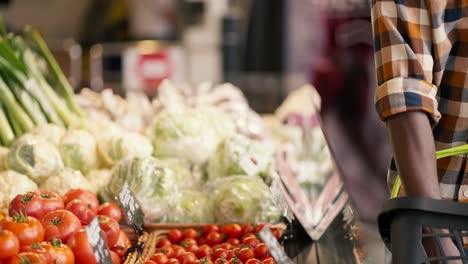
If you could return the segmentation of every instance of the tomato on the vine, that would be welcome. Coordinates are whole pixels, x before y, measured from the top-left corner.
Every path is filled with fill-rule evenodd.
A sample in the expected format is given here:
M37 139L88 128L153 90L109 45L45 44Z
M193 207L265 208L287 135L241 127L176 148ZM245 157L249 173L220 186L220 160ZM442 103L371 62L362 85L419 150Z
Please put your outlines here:
M226 242L230 244L235 247L236 246L240 245L240 240L236 238L229 238Z
M197 260L196 255L191 252L185 252L185 253L178 257L177 258L181 263L182 264L196 264Z
M256 238L256 235L252 233L246 233L248 234L244 234L240 241L243 241L247 238L251 237Z
M256 248L256 246L260 243L258 239L255 237L248 237L242 241L242 244L250 246L252 249Z
M64 202L62 198L57 194L53 192L49 191L36 191L39 195L41 203L43 216L48 213L52 211L64 209ZM37 218L40 219L42 218Z
M131 243L128 237L125 232L121 231L120 230L118 239L117 241L113 247L111 247L111 250L117 253L118 256L122 259L125 255L128 249L131 245Z
M116 252L112 251L110 251L110 256L113 263L114 264L119 264L121 263L121 259Z
M199 245L197 252L195 253L198 258L209 257L212 251L210 246L206 245L201 245L200 247Z
M233 245L229 243L225 242L221 244L220 243L220 247L226 250L229 250L233 248Z
M247 264L262 264L262 261L261 261L257 259L253 258L248 260L244 263Z
M227 255L226 250L222 248L219 248L215 250L211 255L211 256L213 259L224 258L226 259Z
M237 238L241 236L242 234L242 228L240 225L236 224L226 224L221 227L221 233L225 235L230 238Z
M203 230L203 233L206 237L209 233L214 232L219 232L220 229L218 225L214 224L209 224L205 226Z
M50 263L50 256L49 254L43 246L39 243L33 242L32 244L24 246L21 247L20 252L32 252L38 254L46 263Z
M161 253L165 254L168 258L172 258L175 257L175 253L173 248L171 247L173 246L163 246L165 247L158 248L156 251L156 253Z
M256 258L261 259L265 258L269 256L269 248L263 243L261 243L257 245L254 250L255 256Z
M280 239L281 235L281 230L277 227L270 227L270 230L273 234L276 239Z
M237 253L237 257L238 257L240 261L245 262L250 259L255 258L255 255L252 249L248 248L243 248Z
M76 263L97 264L96 261L93 251L89 243L86 231L85 229L81 229L71 235L67 242L67 244L72 250L75 256Z
M190 244L186 247L186 251L189 252L191 252L195 254L196 254L196 251L197 253L199 247L198 246L197 244Z
M184 247L185 248L186 248L190 245L197 245L197 241L194 238L188 237L184 238L180 243L180 245Z
M157 243L156 247L159 248L161 248L167 246L171 246L172 244L169 240L168 238L161 238Z
M24 263L31 264L48 264L48 262L46 261L37 254L32 252L23 252L16 255L9 260L8 264L26 264Z
M66 206L66 210L70 211L71 212L76 216L77 216L80 221L82 225L86 225L90 223L94 218L96 215L93 210L86 205L83 201L77 199L70 201Z
M186 251L182 246L176 245L172 245L172 247L174 251L174 257L177 258L185 253L186 253Z
M5 260L19 253L20 248L20 244L18 238L11 231L5 230L0 230L0 260Z
M65 210L56 210L48 213L42 218L41 222L45 230L44 240L49 241L55 238L59 239L63 241L67 241L70 236L81 228L81 223L79 219L75 215L69 211Z
M198 232L194 229L193 228L189 228L184 230L182 236L183 234L183 238L191 238L195 240L197 240L200 236Z
M171 258L171 260L170 258L168 264L181 264L179 260L175 258Z
M158 253L154 254L151 258L155 263L160 264L165 264L169 262L169 258L165 255L162 253Z
M44 215L42 211L42 205L41 201L37 192L29 192L25 194L19 194L10 202L9 207L9 215L12 216L16 214L22 213L22 214L40 219Z
M255 231L255 227L250 224L246 223L247 224L243 224L241 228L242 228L242 234L244 235L248 233L254 233Z
M230 249L228 250L226 250L226 259L229 260L230 260L236 256L234 255L236 255L234 250Z
M45 242L41 244L42 246L48 253L50 260L51 263L70 264L74 264L75 262L75 257L73 252L71 248L65 244L63 244L61 240L57 239L53 239L49 242L51 243Z
M204 257L205 258L200 258L199 261L200 264L213 264L212 260L210 258Z
M63 200L66 206L70 201L77 199L82 201L96 214L98 213L99 203L97 197L93 192L81 189L70 189L65 195Z
M225 259L226 258L219 258L215 260L214 263L215 264L231 264L231 263L230 261Z
M103 216L99 215L98 218L99 225L105 236L108 247L110 248L114 246L118 240L120 233L120 227L117 221L107 216Z
M178 229L173 229L169 231L168 238L170 242L176 244L180 242L183 238L182 232Z
M262 259L263 264L277 264L275 260L274 261L273 257L267 257Z
M217 232L210 232L206 237L206 244L213 246L219 244L223 242L223 238L221 234Z
M117 204L111 202L108 202L101 204L98 209L98 214L107 216L117 221L119 223L122 218L122 212L120 208Z
M40 221L33 217L25 216L21 213L15 215L12 217L6 217L0 221L0 229L8 230L14 233L20 242L20 246L26 246L31 244L35 242L42 242L44 238L44 229Z

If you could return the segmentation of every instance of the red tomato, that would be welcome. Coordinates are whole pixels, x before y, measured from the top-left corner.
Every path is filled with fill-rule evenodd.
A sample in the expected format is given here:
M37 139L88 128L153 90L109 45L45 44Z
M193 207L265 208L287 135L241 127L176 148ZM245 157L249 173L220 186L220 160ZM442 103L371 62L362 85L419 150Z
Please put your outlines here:
M107 216L103 216L99 215L98 217L99 225L105 236L108 247L110 248L114 246L118 240L120 233L120 227L117 221Z
M83 201L76 199L67 203L66 210L67 210L71 212L78 217L82 225L86 225L90 223L93 220L96 215L93 210L88 207Z
M20 253L9 260L8 264L48 264L48 262L46 261L37 254L32 252L22 252L24 253Z
M180 243L180 245L184 247L185 248L186 248L190 245L197 245L197 241L194 238L188 237L184 238Z
M39 243L34 242L31 244L26 246L22 246L20 250L20 252L32 252L38 254L46 263L50 263L50 256L49 254L43 246Z
M213 263L210 258L209 258L203 257L205 258L200 258L199 261L200 264L213 264Z
M44 229L40 221L35 218L29 216L25 216L21 214L16 214L12 217L6 217L0 221L0 229L8 230L14 233L20 242L20 246L26 246L36 242L38 243L43 241L44 237Z
M63 199L66 205L71 201L77 199L82 201L96 214L98 213L99 203L97 196L93 193L89 191L80 189L71 189L65 194L64 199Z
M207 245L200 245L196 253L197 258L209 257L211 252L212 252L211 247Z
M195 240L197 240L200 236L198 232L194 229L193 228L189 228L184 230L182 236L183 234L183 238L191 238Z
M112 251L110 251L110 256L113 263L114 264L119 264L121 263L121 259L116 252Z
M0 230L0 260L5 260L19 253L20 248L20 244L18 238L11 231L5 230Z
M244 235L248 233L254 233L255 229L255 227L254 227L250 224L246 223L248 224L243 224L242 227L242 234Z
M198 250L198 248L199 248L197 244L190 244L186 247L186 251L191 252L195 254Z
M209 224L205 226L203 230L203 233L206 237L209 233L214 232L218 232L220 229L218 225L213 224Z
M242 244L250 246L252 249L256 248L256 246L260 243L258 239L255 237L248 237L242 241Z
M168 264L181 264L179 260L175 258L171 258L171 260L170 258Z
M181 263L182 264L196 264L197 260L198 260L195 255L191 252L186 252L177 258Z
M98 214L107 216L117 221L119 223L122 218L122 212L120 208L117 204L109 202L107 202L99 206L98 210Z
M230 238L237 238L241 236L242 234L242 228L240 225L236 224L226 224L221 227L221 233L225 235Z
M243 248L238 252L237 257L238 257L240 261L245 262L250 259L255 258L255 255L251 248Z
M236 246L240 245L240 243L239 239L235 238L229 238L226 242L232 245L232 246Z
M202 245L206 244L206 237L200 237L197 242L198 242L198 245Z
M169 262L169 258L165 255L162 253L158 253L154 254L151 258L155 263L160 264L165 264Z
M125 255L128 249L131 245L131 243L128 237L125 232L121 231L120 230L118 239L117 241L113 247L111 247L111 250L117 253L118 257L119 256L122 260Z
M176 244L180 242L183 238L182 232L178 229L173 229L169 232L168 237L169 241L172 243Z
M226 243L223 243L219 246L222 248L226 250L229 250L233 248L233 247L230 243L224 242Z
M270 230L273 234L276 239L280 239L281 235L281 230L277 227L270 227Z
M28 216L34 217L39 219L43 216L41 200L37 192L27 192L29 193L17 195L9 204L9 215L12 216L16 214L21 213Z
M58 210L47 213L43 218L41 222L45 230L44 240L49 241L54 238L59 239L63 241L67 241L70 236L81 228L81 224L79 219L72 213L66 210Z
M254 258L252 259L250 259L245 262L245 264L261 264L263 263L259 260Z
M215 260L214 264L230 264L232 263L224 258L219 258Z
M216 232L210 232L206 237L206 243L211 246L213 246L219 244L223 242L223 238L220 233Z
M228 260L232 260L233 257L234 259L235 255L235 251L231 249L230 250L226 250L226 259Z
M39 197L41 202L42 213L42 217L46 214L52 211L65 209L64 208L64 203L61 197L57 194L53 192L47 191L37 191L35 192L39 193ZM40 219L42 218L37 218Z
M260 244L256 246L254 251L255 255L256 258L261 259L265 258L269 256L269 249L264 243L260 243Z
M271 257L267 257L263 259L262 260L263 264L276 264L276 261Z
M75 262L75 257L73 252L71 248L64 244L58 239L52 239L51 243L44 242L41 244L42 246L48 253L50 259L48 260L52 263L70 264L74 264Z
M235 256L230 260L232 264L242 264L242 262Z
M158 242L156 246L157 248L161 248L167 246L171 246L172 244L169 240L168 238L161 238Z
M186 253L186 251L182 246L176 245L172 245L172 247L174 251L174 257L177 258L185 253Z
M257 233L261 231L266 225L267 224L258 224L255 228L255 233Z
M96 261L93 251L88 241L87 235L85 229L81 229L71 235L67 242L67 244L72 250L74 252L76 263L97 264Z
M173 246L165 246L161 248L157 248L156 253L161 253L165 254L169 258L173 258L175 257L175 253L173 248L171 247Z
M243 236L240 241L242 241L249 237L253 237L256 238L256 235L252 233L248 233L244 235Z
M142 263L144 264L157 264L157 263L151 260L146 260L146 261Z
M222 248L219 248L215 250L211 255L211 256L213 259L224 258L226 259L227 255L226 250Z

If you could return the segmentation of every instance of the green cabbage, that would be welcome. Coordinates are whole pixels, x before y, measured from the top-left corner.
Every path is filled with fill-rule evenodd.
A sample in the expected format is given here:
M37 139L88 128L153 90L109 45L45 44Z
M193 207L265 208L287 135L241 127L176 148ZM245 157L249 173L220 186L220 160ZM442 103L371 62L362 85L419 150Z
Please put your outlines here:
M175 200L175 203L171 205L171 210L169 211L168 222L173 223L213 223L214 218L213 215L213 208L211 202L206 194L198 191L186 190L181 192Z
M174 174L174 172L159 160L153 157L147 157L143 158L136 158L124 160L120 162L114 167L111 179L108 185L102 190L101 195L105 199L111 201L115 199L121 190L126 181L139 202L145 214L145 218L147 222L164 221L169 209L169 201L173 200L174 195L177 189Z
M198 166L193 164L187 160L176 158L167 158L163 159L159 159L174 172L175 181L177 182L180 189L199 189L202 182L202 173Z
M63 136L65 135L66 131L64 128L53 124L45 123L47 124L41 124L37 126L30 131L30 133L34 135L43 137L44 138L55 145L58 145Z
M65 168L47 178L43 183L39 185L41 190L45 190L52 191L62 196L66 194L70 189L83 189L91 191L96 192L96 190L86 178L82 174L79 170L75 170L70 168Z
M48 142L44 138L30 134L26 134L16 140L11 146L10 151L6 157L5 164L6 169L13 170L28 175L31 179L37 183L40 183L48 177L64 167L59 151L53 144Z
M26 193L30 191L35 191L39 187L31 180L25 175L18 173L14 171L5 171L0 173L0 212L4 213L8 213L8 207L10 202L16 195Z
M108 169L96 169L88 172L85 176L94 188L99 191L100 190L106 186L109 182L112 176L112 171Z
M245 176L234 176L222 179L225 183L211 183L215 186L220 186L215 190L214 203L214 212L216 223L260 223L275 222L279 221L281 214L280 209L276 206L271 193L267 185L259 177Z
M98 167L99 163L96 148L97 144L95 139L92 134L84 130L73 129L66 132L66 133L62 138L59 144L59 150L63 159L65 166L73 169L78 170L85 174L89 171Z
M172 112L168 110L162 111L157 117L154 124L152 134L153 138L154 154L159 157L176 157L186 159L196 164L200 164L206 162L216 149L221 140L233 133L235 129L233 122L230 118L220 111L213 108L199 108L178 112Z
M5 147L1 147L0 145L0 171L2 171L6 170L5 165L5 161L7 156L9 152L9 149Z
M116 133L110 134L100 140L98 144L98 150L102 159L106 165L111 166L121 160L130 158L139 157L141 158L151 156L153 151L153 147L150 140L149 140L144 136L138 133L134 132L127 132L125 133Z

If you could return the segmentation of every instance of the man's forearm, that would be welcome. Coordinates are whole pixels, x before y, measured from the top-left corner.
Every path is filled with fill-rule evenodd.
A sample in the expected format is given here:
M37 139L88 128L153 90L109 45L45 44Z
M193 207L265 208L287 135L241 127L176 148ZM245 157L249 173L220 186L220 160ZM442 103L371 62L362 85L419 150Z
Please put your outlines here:
M436 199L441 199L436 167L435 146L431 126L428 117L424 112L418 111L411 111L395 115L388 119L387 123L389 128L390 137L398 170L407 195L415 197L428 197Z

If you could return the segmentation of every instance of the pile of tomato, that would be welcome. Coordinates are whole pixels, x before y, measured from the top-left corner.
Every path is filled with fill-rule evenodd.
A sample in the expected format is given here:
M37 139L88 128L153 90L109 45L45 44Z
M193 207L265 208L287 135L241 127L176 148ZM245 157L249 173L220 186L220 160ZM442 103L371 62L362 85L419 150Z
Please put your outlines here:
M53 192L43 191L36 191L16 196L9 204L9 216L0 220L0 264L21 264L26 263L33 264L68 264L81 263L94 264L96 261L86 233L85 227L97 216L100 227L104 234L104 238L110 251L111 257L114 264L119 264L130 246L130 242L126 234L120 230L119 222L122 216L120 208L115 203L105 203L100 205L95 194L86 190L74 189L67 192L63 198Z
M192 228L189 228L184 230L174 229L170 231L166 237L160 239L157 243L156 253L147 261L143 264L248 264L276 264L275 260L271 256L268 247L257 238L257 234L265 225L263 224L255 226L248 224L241 225L237 224L227 224L222 226L214 225L206 225L201 233ZM268 226L278 240L279 239L281 231L276 227Z

